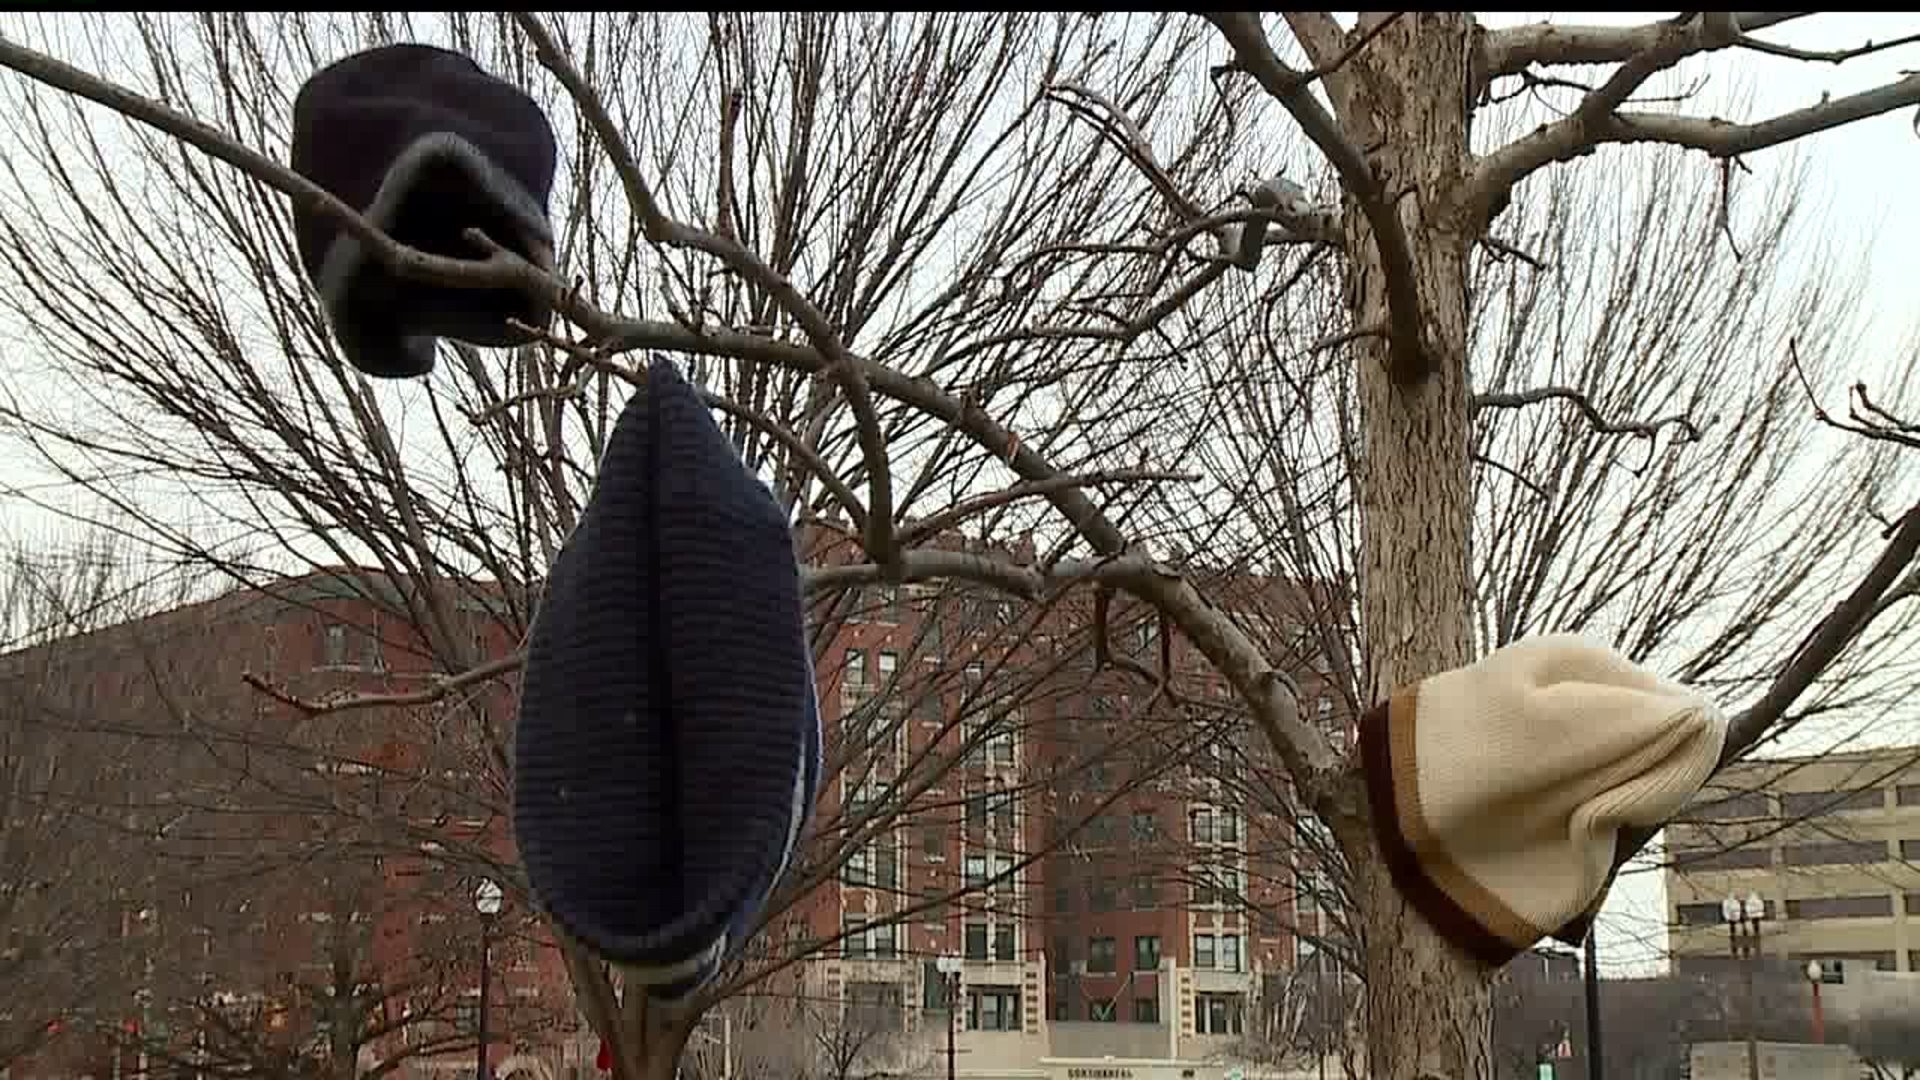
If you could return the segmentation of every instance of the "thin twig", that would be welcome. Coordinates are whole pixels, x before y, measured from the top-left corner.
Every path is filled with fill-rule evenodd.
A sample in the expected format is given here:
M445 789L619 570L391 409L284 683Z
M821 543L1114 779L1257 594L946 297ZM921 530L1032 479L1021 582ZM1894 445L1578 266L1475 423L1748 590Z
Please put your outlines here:
M1553 400L1565 401L1574 405L1585 418L1593 431L1599 434L1624 434L1649 439L1655 439L1662 427L1673 427L1679 431L1681 442L1697 442L1701 437L1700 430L1684 414L1647 421L1611 421L1604 417L1583 392L1567 387L1550 386L1515 392L1485 392L1474 395L1473 406L1475 410L1486 408L1518 408Z
M1251 75L1284 106L1331 163L1368 222L1380 260L1387 295L1394 382L1403 386L1417 384L1433 372L1422 330L1422 317L1411 245L1403 225L1375 170L1302 80L1302 75L1284 64L1272 48L1257 12L1206 12L1203 16L1213 23L1234 50L1237 66Z
M607 152L650 241L689 248L720 258L728 267L766 291L796 321L828 363L823 374L839 386L853 416L867 473L870 505L864 544L870 556L883 567L895 564L901 551L892 533L893 497L888 449L865 377L837 331L789 279L733 240L674 221L658 206L619 127L614 123L598 93L566 57L541 20L531 12L513 12L513 18L534 46L536 58L560 81Z
M310 699L296 695L279 685L250 671L243 673L242 681L259 692L310 717L315 717L360 709L383 707L415 707L435 703L455 692L517 670L524 665L525 651L516 650L459 673L428 676L426 685L414 691L353 693Z

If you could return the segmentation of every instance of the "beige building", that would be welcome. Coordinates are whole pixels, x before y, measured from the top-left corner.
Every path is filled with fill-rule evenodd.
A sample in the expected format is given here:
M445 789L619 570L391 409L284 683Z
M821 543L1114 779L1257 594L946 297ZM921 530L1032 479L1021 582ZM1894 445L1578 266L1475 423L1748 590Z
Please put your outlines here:
M963 961L957 981L961 1009L950 1013L941 1002L944 992L930 962L905 959L829 958L807 965L808 1000L879 1005L831 1017L857 1043L842 1049L866 1069L904 1076L945 1075L947 1024L952 1023L956 1075L971 1080L1277 1080L1290 1072L1241 1057L1249 1042L1274 1033L1258 1031L1259 1022L1272 1017L1256 1009L1247 1019L1254 1029L1235 1034L1209 1034L1210 1021L1196 1006L1227 993L1258 1001L1264 980L1258 972L1232 973L1186 968L1165 957L1154 977L1141 980L1144 990L1158 997L1157 1022L1056 1021L1048 1002L1045 956L1007 963ZM900 985L918 988L911 996L873 991ZM871 1030L862 1030L862 1016L870 1018Z
M1760 927L1760 954L1776 963L1821 960L1829 984L1859 983L1867 972L1920 972L1920 746L1744 763L1720 774L1666 834L1671 866L1666 875L1671 951L1677 971L1699 970L1728 962L1730 936L1720 910L1723 897L1760 895L1767 915Z

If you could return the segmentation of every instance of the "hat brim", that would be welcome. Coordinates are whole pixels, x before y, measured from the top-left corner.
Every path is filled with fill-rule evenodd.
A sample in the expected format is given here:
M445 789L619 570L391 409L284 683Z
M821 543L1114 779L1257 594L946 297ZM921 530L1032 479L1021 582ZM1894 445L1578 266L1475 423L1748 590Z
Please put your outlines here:
M553 267L553 237L548 219L538 200L521 183L464 136L437 130L412 141L391 162L371 203L361 211L363 218L382 231L393 235L408 203L430 173L450 166L459 170L466 182L510 222L514 235L493 237L547 271ZM459 325L433 326L428 333L403 333L364 324L352 301L355 283L369 270L366 246L353 234L341 229L328 244L314 283L323 307L354 366L375 377L404 378L430 373L439 337L446 336L475 345L503 346L521 343L526 336L507 329L504 319L463 319ZM395 312L393 322L420 318L419 312Z
M1419 810L1416 735L1419 720L1416 688L1399 691L1364 714L1358 732L1373 831L1385 862L1398 890L1445 938L1482 963L1497 969L1547 935L1478 885L1457 866L1427 826Z

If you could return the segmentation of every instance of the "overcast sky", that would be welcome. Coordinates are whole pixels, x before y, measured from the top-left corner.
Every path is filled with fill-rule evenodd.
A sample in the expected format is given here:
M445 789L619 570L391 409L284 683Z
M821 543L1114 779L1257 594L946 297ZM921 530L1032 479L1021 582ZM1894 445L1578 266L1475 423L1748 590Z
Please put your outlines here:
M1802 145L1812 164L1812 198L1821 204L1834 241L1869 269L1868 330L1856 378L1879 385L1912 360L1915 282L1920 280L1920 217L1912 209L1912 189L1920 180L1920 137L1915 137L1913 110L1905 111L1820 134ZM1910 47L1834 66L1740 51L1724 53L1681 70L1676 77L1682 83L1703 75L1707 79L1692 111L1714 114L1721 104L1745 96L1739 112L1725 111L1727 119L1759 118L1814 104L1825 94L1842 95L1897 78L1902 69L1920 68L1920 47ZM1617 971L1644 970L1656 963L1665 946L1664 892L1656 872L1627 875L1612 897L1600 924L1608 966ZM1810 18L1762 35L1768 39L1810 49L1840 48L1920 31L1920 16L1836 14ZM58 523L0 494L0 528L10 537L48 537L58 534ZM1648 19L1646 14L1552 13L1559 22L1617 24ZM1755 155L1745 184L1764 184L1779 153ZM1547 17L1546 13L1484 14L1485 22L1496 27ZM20 475L0 462L0 492ZM1810 259L1805 273L1821 274L1823 267Z
M1915 186L1920 183L1920 139L1914 131L1914 110L1907 109L1817 135L1802 144L1811 163L1811 197L1820 203L1842 249L1852 247L1869 268L1868 325L1857 378L1867 383L1885 385L1895 371L1911 364L1920 277L1920 215L1915 212ZM1720 54L1679 71L1681 82L1708 77L1694 112L1714 115L1716 103L1747 95L1742 110L1720 113L1729 120L1757 119L1813 105L1825 94L1840 96L1894 80L1905 70L1920 69L1920 44L1871 55L1837 66L1740 51ZM1602 966L1609 974L1649 971L1659 966L1666 946L1665 891L1657 871L1626 874L1610 898L1600 923ZM1909 14L1826 14L1795 22L1757 36L1804 49L1829 50L1894 39L1920 31L1920 16ZM1647 21L1647 13L1532 12L1481 15L1490 27L1550 18L1557 22L1615 25ZM1751 158L1754 175L1743 182L1764 183L1768 172L1767 153ZM1816 744L1824 736L1809 729L1802 740ZM1903 723L1893 737L1912 737ZM1808 265L1807 273L1821 273L1820 265Z

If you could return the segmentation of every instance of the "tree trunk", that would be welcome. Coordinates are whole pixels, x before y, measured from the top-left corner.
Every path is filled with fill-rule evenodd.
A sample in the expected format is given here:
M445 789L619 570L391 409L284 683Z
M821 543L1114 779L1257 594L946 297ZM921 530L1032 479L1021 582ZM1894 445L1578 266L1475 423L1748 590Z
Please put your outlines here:
M1371 700L1380 701L1392 688L1472 660L1470 411L1467 363L1467 271L1473 240L1457 204L1469 159L1468 73L1473 21L1459 13L1403 14L1365 50L1337 97L1346 124L1378 172L1412 243L1426 351L1435 372L1420 385L1396 386L1389 373L1387 341L1368 337L1355 352L1363 431L1357 486L1362 515L1361 614ZM1491 1008L1489 972L1439 938L1398 893L1368 837L1349 834L1348 845L1365 948L1368 1076L1374 1080L1473 1080L1492 1075L1488 1039ZM1385 275L1364 217L1350 204L1344 218L1350 253L1348 296L1355 327L1388 326Z

